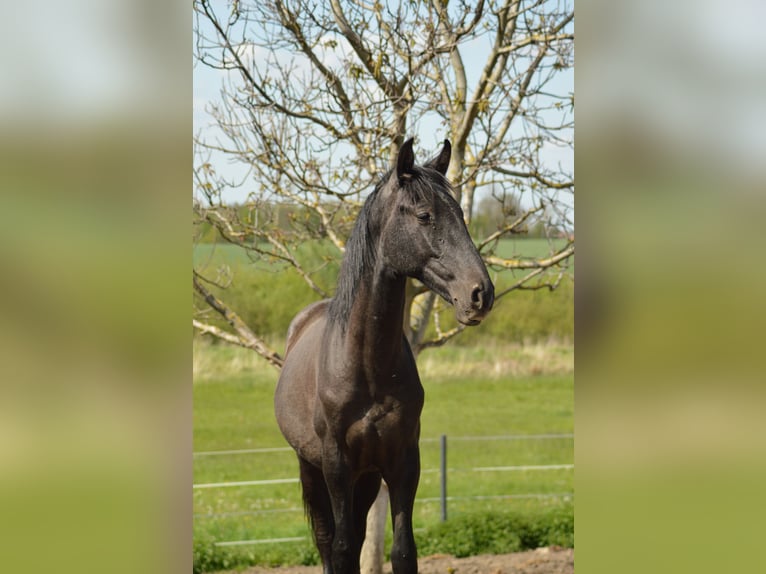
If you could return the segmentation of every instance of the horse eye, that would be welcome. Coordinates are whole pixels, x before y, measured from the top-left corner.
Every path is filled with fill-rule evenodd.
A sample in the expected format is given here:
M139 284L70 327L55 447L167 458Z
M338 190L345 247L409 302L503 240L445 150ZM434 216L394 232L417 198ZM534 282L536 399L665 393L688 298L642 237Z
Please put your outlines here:
M431 218L431 217L430 213L426 212L422 212L422 213L417 214L417 219L422 223L426 223L430 222Z

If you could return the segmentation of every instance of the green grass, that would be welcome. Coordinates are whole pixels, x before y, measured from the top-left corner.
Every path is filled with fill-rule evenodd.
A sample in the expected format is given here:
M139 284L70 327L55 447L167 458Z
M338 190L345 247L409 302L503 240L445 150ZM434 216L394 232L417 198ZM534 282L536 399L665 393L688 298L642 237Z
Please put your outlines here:
M569 512L572 502L553 495L549 498L524 498L528 493L556 495L573 491L573 470L475 471L475 467L563 464L573 463L573 441L570 437L539 440L458 440L462 436L483 436L573 432L573 386L571 346L498 346L486 349L435 349L422 354L420 369L427 397L422 417L422 474L413 520L420 537L439 525L440 505L432 499L439 497L439 435L448 435L448 487L450 520L462 520L489 511L506 516L535 517L548 512ZM317 563L303 512L298 483L284 484L194 490L195 567L202 569L225 568L248 564L284 564ZM278 372L246 350L194 341L194 451L283 447L287 445L278 430L271 405ZM297 477L297 463L293 452L194 457L194 484ZM213 542L305 536L302 542L220 548ZM516 498L476 500L466 497L512 495Z

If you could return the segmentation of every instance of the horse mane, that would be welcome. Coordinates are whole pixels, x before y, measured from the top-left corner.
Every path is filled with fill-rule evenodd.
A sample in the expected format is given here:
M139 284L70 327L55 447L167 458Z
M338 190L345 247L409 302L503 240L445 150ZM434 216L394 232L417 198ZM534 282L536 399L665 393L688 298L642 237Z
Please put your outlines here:
M339 325L345 330L358 286L364 276L374 269L377 256L378 221L374 212L375 203L381 189L391 176L390 170L381 179L367 198L361 209L345 247L345 252L340 270L335 294L329 304L327 311L328 320ZM394 193L402 194L401 198L411 207L422 202L431 202L440 195L448 196L452 201L446 200L456 206L452 187L446 178L433 168L423 166L413 168L413 172L400 182Z
M328 319L340 325L345 331L357 286L363 277L374 268L376 257L374 240L370 226L370 217L374 201L384 180L381 181L367 198L358 215L354 226L345 246L345 251L340 270L335 295L331 300L327 310Z

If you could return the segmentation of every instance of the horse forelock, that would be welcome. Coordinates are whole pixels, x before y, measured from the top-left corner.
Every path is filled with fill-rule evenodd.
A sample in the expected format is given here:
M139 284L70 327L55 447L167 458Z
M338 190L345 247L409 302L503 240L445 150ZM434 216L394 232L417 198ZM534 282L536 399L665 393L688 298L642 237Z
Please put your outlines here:
M453 206L457 206L455 199L455 190L448 180L440 173L434 169L426 167L416 167L412 176L399 185L399 201L405 201L411 206L433 203L442 200Z

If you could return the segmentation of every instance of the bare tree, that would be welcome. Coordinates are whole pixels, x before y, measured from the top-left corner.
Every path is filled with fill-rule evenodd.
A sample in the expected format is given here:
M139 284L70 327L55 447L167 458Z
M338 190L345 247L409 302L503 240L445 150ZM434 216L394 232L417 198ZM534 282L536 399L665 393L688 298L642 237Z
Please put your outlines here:
M497 295L501 298L513 289L557 286L574 251L574 242L551 244L550 256L535 260L498 257L494 252L499 239L524 230L531 221L545 221L553 229L572 229L573 174L546 157L555 148L571 150L574 96L558 78L573 66L573 11L569 2L509 0L502 2L401 2L392 3L284 1L214 3L196 0L195 57L200 64L224 71L221 98L208 110L217 127L215 138L196 136L194 217L216 228L224 240L242 247L254 256L284 260L321 298L331 295L332 285L320 285L311 269L296 256L295 245L313 238L328 238L340 259L350 227L364 194L388 168L406 134L430 133L434 150L445 137L453 142L449 179L455 183L467 222L471 219L477 194L485 190L502 200L507 194L522 198L525 211L511 213L489 236L476 238L487 263L493 268L527 270L517 282ZM278 368L282 359L257 336L221 298L212 298L204 283L213 279L196 272L194 286L205 305L225 318L231 330L216 328L199 317L194 324L198 330L257 351ZM409 336L415 352L443 343L461 331L460 327L437 332L437 337L425 341L426 326L439 312L434 295L413 284ZM305 213L288 227L277 225L275 205L290 202ZM247 175L237 182L219 174L212 165L224 159L246 166ZM246 188L249 218L227 205L227 191Z
M195 136L194 221L214 227L224 240L241 247L253 257L283 261L320 297L331 296L333 286L321 284L315 269L297 256L296 245L320 237L330 242L338 259L364 196L387 169L406 136L420 134L420 146L437 149L443 139L451 139L453 152L448 177L455 184L467 223L471 220L477 197L495 197L502 205L515 204L486 236L475 238L489 268L521 270L517 281L496 294L497 301L515 289L556 288L574 252L572 209L574 189L573 172L554 159L556 151L572 152L574 99L570 81L573 63L574 15L571 3L563 0L515 0L368 2L361 0L273 0L217 2L194 0L196 56L198 64L223 71L220 99L208 108L216 131ZM282 360L224 299L213 294L209 287L218 280L195 269L193 287L199 296L194 327L199 331L254 350L279 369ZM451 340L463 327L441 328L440 303L418 283L410 283L409 338L415 353ZM506 258L495 253L498 241L535 223L548 230L566 230L567 243L550 241L550 253L544 258ZM214 167L224 161L240 164L244 174L237 182ZM233 208L227 200L233 190L246 190L245 210ZM280 206L291 205L295 209L286 225L279 222ZM228 330L204 320L211 310L225 320ZM426 340L428 322L435 325L436 336Z

